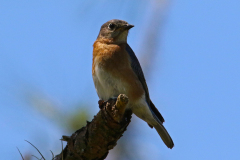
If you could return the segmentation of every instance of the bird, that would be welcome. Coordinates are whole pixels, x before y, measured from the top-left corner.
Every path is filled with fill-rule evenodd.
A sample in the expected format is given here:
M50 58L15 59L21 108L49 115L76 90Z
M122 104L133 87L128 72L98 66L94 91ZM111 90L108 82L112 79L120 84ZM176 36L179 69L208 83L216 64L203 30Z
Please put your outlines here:
M114 19L109 21L108 21L101 26L100 31L96 40L93 45L92 73L92 75L96 91L100 100L106 101L110 99L116 99L119 94L126 94L129 100L127 107L127 109L131 109L134 114L141 119L146 122L152 128L154 127L167 147L171 149L175 146L171 137L163 125L164 119L163 117L151 100L150 97L146 81L140 64L135 54L127 42L127 39L129 31L134 26L123 20Z

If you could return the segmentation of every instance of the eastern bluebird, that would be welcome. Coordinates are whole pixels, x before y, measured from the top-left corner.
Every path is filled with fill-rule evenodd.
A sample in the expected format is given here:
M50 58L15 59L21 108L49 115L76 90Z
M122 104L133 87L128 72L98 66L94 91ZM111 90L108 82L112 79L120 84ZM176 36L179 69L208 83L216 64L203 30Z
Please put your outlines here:
M129 29L135 26L128 24L126 21L114 19L107 22L102 25L98 36L96 40L93 45L93 54L92 73L93 79L97 93L100 99L105 101L111 98L116 98L120 94L124 94L128 96L129 102L127 108L132 110L135 115L143 120L148 123L151 128L154 127L168 148L173 148L174 144L170 136L167 131L163 125L164 119L152 102L149 95L148 89L144 75L139 62L136 56L131 48L127 43L127 38Z

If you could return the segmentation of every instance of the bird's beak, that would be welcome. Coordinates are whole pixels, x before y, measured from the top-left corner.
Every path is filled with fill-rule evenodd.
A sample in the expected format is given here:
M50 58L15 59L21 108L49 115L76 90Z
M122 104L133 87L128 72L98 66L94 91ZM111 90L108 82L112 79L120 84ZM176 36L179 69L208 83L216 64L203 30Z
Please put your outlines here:
M128 30L132 28L133 27L135 26L133 25L128 24L123 26L124 30Z

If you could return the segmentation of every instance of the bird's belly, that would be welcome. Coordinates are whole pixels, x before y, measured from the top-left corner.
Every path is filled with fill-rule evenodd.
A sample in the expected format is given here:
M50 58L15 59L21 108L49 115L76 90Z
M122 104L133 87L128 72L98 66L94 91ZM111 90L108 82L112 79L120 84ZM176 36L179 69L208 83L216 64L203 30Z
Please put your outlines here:
M120 94L126 94L127 90L127 88L126 83L120 78L122 77L117 78L113 77L111 73L107 72L102 68L98 66L95 66L95 75L93 75L93 78L96 90L98 95L101 100L105 100L105 101L109 99L109 98L113 98L118 96Z

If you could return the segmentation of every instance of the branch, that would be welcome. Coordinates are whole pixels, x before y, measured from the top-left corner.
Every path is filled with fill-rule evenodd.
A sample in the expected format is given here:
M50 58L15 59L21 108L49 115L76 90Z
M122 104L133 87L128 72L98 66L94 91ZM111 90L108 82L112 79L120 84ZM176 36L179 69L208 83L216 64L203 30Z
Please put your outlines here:
M87 125L78 130L69 137L63 136L63 140L67 141L67 145L61 153L54 158L54 160L102 160L106 158L108 154L110 149L113 149L116 145L118 140L122 135L130 122L132 113L130 110L126 110L127 102L128 104L128 99L126 95L120 94L116 100L111 99L106 102L100 101L99 102L100 111L98 113L91 122L87 122Z

